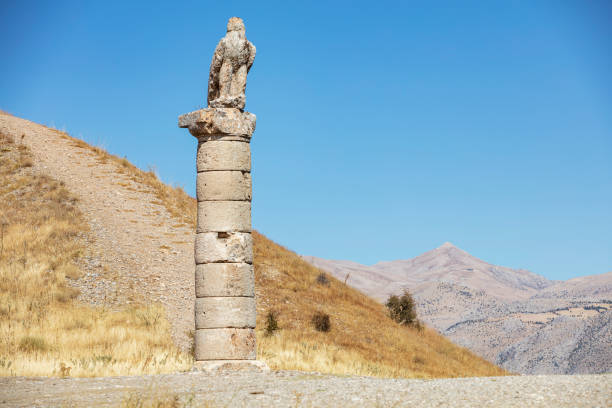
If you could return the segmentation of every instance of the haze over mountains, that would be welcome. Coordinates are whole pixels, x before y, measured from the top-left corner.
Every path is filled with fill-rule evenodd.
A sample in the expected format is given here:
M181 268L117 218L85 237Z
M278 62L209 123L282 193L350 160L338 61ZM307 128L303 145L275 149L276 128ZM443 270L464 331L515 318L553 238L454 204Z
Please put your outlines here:
M435 328L458 344L462 345L491 361L511 371L529 374L560 373L600 373L612 371L612 272L562 281L552 281L529 271L493 265L474 257L450 243L445 243L440 247L409 260L382 262L369 266L347 261L336 261L307 256L302 258L383 303L392 294L400 294L405 288L412 293L418 306L419 317L426 323Z

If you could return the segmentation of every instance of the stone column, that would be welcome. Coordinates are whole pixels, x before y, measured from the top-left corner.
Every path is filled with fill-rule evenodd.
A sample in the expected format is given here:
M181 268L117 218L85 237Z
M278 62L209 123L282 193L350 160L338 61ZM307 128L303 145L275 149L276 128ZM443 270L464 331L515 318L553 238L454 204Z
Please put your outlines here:
M195 244L195 288L196 292L195 311L195 357L198 368L209 369L229 365L266 367L256 362L256 343L255 332L256 314L251 227L251 167L250 140L255 127L255 115L236 108L207 108L179 116L179 127L186 128L198 139L197 162L197 226Z

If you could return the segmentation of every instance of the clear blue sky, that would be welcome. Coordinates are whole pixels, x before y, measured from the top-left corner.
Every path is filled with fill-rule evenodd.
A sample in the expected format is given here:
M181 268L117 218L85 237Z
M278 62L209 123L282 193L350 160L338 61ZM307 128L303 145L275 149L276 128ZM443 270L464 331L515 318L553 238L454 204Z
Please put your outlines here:
M606 1L576 1L328 2L208 2L30 1L2 2L0 9L1 62L0 67L0 109L48 125L54 125L146 168L153 164L164 181L178 184L194 195L196 140L177 126L177 115L205 106L208 70L215 44L224 35L227 18L235 15L245 19L248 38L257 46L257 56L247 84L247 109L259 116L252 144L254 192L253 221L256 229L298 253L365 263L410 258L449 241L486 261L516 268L526 268L554 280L612 271L612 3Z

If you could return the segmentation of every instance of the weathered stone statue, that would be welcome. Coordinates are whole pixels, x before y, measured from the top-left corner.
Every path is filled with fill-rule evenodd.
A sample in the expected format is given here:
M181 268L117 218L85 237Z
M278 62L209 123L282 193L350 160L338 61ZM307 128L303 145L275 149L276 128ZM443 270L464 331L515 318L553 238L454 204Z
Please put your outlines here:
M243 20L234 17L229 20L227 34L218 44L211 65L208 92L209 107L179 116L179 127L186 128L198 139L197 163L197 225L195 243L195 356L197 368L208 370L228 367L266 369L266 364L256 361L256 340L255 335L256 313L251 226L251 163L250 142L256 121L255 115L244 111L246 78L255 56L255 47L245 39Z
M208 87L208 106L218 108L222 107L244 109L245 105L245 92L247 75L254 61L256 50L254 45L246 39L244 23L241 18L231 17L227 25L227 34L219 42L215 50L210 68Z

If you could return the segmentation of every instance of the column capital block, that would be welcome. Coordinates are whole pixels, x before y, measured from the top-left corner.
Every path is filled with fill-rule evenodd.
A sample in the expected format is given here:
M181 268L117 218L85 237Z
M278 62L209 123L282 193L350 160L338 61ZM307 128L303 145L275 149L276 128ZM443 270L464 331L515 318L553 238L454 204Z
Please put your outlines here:
M256 115L234 108L205 108L179 116L178 126L182 128L188 128L191 134L201 140L240 140L249 141L255 129L256 121Z

